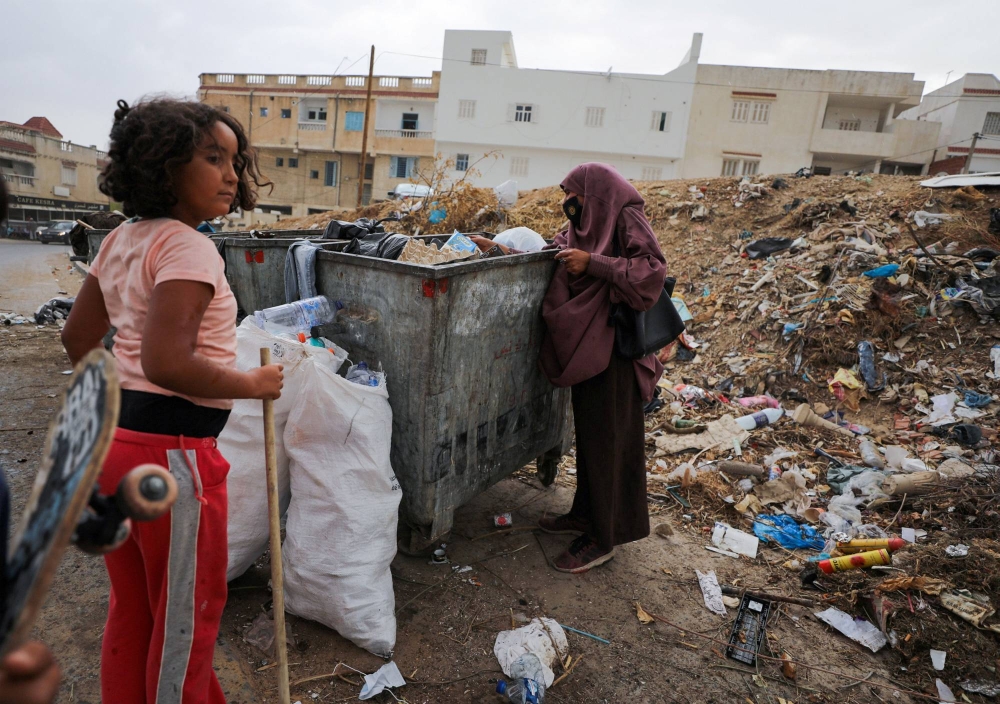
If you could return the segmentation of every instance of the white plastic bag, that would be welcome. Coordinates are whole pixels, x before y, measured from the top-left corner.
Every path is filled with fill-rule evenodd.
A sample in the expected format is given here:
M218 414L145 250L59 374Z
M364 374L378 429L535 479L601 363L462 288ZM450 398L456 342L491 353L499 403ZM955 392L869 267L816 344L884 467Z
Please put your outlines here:
M314 362L285 427L284 444L289 460L292 499L288 509L283 556L286 611L324 624L354 643L378 655L388 657L394 648L396 632L393 585L389 566L396 552L397 512L402 493L389 463L392 419L385 382L376 387L354 384Z
M504 231L498 234L493 239L493 243L499 244L524 252L532 252L539 251L547 244L540 234L529 228L525 227L516 227Z
M228 557L227 580L232 580L247 570L267 549L269 536L265 454L263 438L263 406L259 399L239 399L234 402L233 410L223 431L218 439L219 449L231 466L227 481L228 503ZM277 465L280 510L283 514L290 500L288 462L281 439L287 419L308 372L303 366L306 361L316 357L332 367L346 359L346 351L338 361L329 351L276 337L257 327L252 317L247 317L237 329L237 369L247 371L260 366L260 349L265 346L271 350L272 362L284 365L284 385L281 397L274 402Z

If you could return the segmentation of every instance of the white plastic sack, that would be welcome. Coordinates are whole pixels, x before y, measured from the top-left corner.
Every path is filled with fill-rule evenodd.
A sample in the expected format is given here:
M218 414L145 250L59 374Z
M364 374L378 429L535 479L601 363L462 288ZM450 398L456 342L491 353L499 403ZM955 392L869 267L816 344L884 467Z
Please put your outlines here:
M285 427L284 444L289 460L292 499L288 509L283 556L286 611L324 624L354 643L378 655L388 657L394 648L396 633L393 585L389 566L396 553L397 510L402 494L389 462L392 419L385 382L375 388L352 383L314 362Z
M529 652L535 654L542 663L546 688L551 687L554 677L553 668L557 659L562 662L569 653L569 646L564 630L558 622L552 619L543 617L534 619L526 625L517 629L499 632L495 642L494 653L504 673L509 677L514 677L510 668L520 656Z
M243 574L268 548L269 534L265 454L263 438L263 406L260 400L240 399L235 401L231 415L218 440L220 451L231 465L227 481L228 503L228 555L227 582ZM288 460L282 441L286 421L307 375L311 373L302 366L306 360L316 358L337 369L346 357L346 353L341 350L335 355L326 350L278 338L257 327L252 317L247 317L237 329L237 369L246 371L260 366L260 347L271 348L272 362L284 365L284 383L282 395L274 403L279 502L281 513L286 511L290 498Z
M496 235L493 239L493 243L503 245L524 252L533 252L540 251L546 244L542 236L532 229L525 227L516 227L504 231Z

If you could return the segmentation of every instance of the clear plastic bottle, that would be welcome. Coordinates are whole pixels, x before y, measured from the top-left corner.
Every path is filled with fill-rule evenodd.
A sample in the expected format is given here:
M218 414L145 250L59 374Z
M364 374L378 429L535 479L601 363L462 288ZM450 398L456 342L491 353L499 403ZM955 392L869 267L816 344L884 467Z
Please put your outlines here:
M741 427L748 431L763 427L775 422L781 418L784 412L782 408L767 408L757 413L737 418L736 421Z
M502 680L498 682L496 692L504 696L513 704L542 704L544 700L545 689L544 678L544 670L538 657L532 653L525 653L511 664L510 669L512 681L509 683Z
M363 360L356 365L350 367L346 376L347 381L363 385L375 387L379 386L379 379L377 374L372 372Z
M859 450L863 461L865 465L878 469L885 469L885 462L874 443L870 439L862 437L859 441Z
M312 298L305 299L255 312L255 319L259 327L272 334L290 333L294 334L302 332L308 334L313 326L321 325L332 322L335 318L335 312L328 299L324 296L317 296Z

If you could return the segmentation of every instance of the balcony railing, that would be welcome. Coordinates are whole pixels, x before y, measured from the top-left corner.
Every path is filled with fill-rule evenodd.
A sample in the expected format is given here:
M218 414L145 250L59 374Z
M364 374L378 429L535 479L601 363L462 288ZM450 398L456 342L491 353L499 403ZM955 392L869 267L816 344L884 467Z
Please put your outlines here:
M298 122L298 129L304 131L326 131L326 122Z
M398 138L430 139L433 138L433 131L403 130L375 129L375 134L377 137Z
M37 177L18 174L12 174L4 173L2 176L4 181L10 183L24 186L33 187Z

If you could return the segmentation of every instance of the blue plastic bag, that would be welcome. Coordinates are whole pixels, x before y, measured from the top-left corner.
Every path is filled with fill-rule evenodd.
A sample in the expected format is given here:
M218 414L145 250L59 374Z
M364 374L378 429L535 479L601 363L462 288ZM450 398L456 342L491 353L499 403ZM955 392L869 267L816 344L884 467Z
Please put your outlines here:
M982 394L969 390L964 390L964 404L970 408L982 408L989 405L992 401L992 396L988 394Z
M899 264L888 264L863 272L863 276L874 278L884 278L893 276L899 270L900 266Z
M793 518L787 515L777 515L761 514L756 517L753 527L753 532L757 537L765 542L775 542L787 549L797 549L801 548L817 550L821 550L825 544L824 540L815 528L808 525L800 524Z

